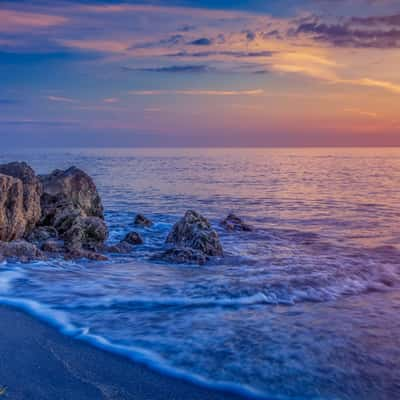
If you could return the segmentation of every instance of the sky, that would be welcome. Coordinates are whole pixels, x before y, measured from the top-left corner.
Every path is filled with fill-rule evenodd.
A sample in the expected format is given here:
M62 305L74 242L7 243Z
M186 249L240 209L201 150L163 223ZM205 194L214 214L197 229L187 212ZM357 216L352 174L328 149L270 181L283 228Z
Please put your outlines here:
M251 147L274 146L400 146L400 0L208 0L100 1L0 0L0 137L3 147L23 146L58 147L82 146L105 147L154 146L188 147L195 146Z

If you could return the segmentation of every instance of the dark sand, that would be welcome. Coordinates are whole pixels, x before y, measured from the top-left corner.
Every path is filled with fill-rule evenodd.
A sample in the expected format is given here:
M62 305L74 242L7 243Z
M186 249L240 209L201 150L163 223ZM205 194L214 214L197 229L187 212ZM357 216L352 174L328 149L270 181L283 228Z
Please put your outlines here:
M162 400L176 399L189 400L220 400L225 399L240 400L239 396L210 390L154 372L148 368L124 358L93 347L83 342L63 335L47 325L20 311L7 307L0 306L0 399L43 400L41 399L61 400L65 399L84 400L88 399L93 400L111 399ZM6 393L1 395L1 387L6 387Z

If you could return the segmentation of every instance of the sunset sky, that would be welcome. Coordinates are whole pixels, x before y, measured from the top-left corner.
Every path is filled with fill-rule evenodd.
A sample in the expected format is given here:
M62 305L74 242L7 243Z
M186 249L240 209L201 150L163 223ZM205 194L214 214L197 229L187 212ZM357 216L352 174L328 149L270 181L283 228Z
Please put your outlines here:
M287 146L400 145L400 0L268 0L233 1L225 0L176 0L109 2L83 1L14 1L0 1L0 134L3 145L78 146Z

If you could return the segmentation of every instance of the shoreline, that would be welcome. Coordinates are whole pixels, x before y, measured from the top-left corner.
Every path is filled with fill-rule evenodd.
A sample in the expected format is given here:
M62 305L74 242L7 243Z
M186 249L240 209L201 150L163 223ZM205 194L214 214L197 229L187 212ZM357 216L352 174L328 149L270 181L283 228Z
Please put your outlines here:
M154 400L182 399L199 400L237 400L249 398L232 392L209 388L157 372L143 364L66 335L64 335L55 328L16 307L2 304L0 308L0 388L7 388L3 398L20 400L31 398L36 400L65 399L95 400L108 399L128 400L132 399L139 400L145 399Z

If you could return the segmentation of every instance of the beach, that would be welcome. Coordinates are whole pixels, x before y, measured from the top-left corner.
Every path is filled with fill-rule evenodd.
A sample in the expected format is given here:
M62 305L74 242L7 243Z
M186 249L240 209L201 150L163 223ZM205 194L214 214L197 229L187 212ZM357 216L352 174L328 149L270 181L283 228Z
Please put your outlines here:
M64 336L49 326L18 310L8 307L0 306L0 387L7 389L1 397L14 400L24 399L49 400L77 399L84 400L116 399L120 400L131 399L142 400L147 399L158 400L178 399L204 400L240 399L240 397L203 388L156 373L144 366L134 363L129 360L95 348L81 341Z

